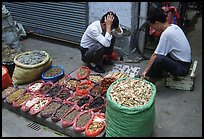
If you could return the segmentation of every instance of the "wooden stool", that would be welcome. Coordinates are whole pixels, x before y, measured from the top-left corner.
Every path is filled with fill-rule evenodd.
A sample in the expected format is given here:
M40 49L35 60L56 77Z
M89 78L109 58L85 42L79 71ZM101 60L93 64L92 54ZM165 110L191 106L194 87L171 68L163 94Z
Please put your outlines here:
M192 91L194 90L195 76L196 76L195 72L197 65L198 61L197 60L193 62L193 66L190 69L190 71L188 75L186 76L180 76L176 77L176 78L171 75L170 76L166 78L165 83L166 87L169 87L170 88L183 90Z

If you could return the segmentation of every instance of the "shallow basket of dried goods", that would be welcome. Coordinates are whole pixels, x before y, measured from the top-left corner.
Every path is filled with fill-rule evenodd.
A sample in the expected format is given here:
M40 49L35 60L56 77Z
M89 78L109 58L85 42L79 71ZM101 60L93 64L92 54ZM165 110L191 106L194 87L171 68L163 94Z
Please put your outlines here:
M42 87L35 93L37 94L44 94L44 95L55 85L51 82L47 82L45 83L44 83Z
M99 84L100 82L103 78L104 77L100 74L92 74L94 73L90 74L89 75L87 78L87 79L96 84Z
M74 131L79 132L83 132L85 129L87 124L92 120L94 116L94 112L89 110L86 110L81 112L75 117L74 121L73 126Z
M62 66L58 65L54 65L50 67L43 71L42 75L42 79L46 82L48 82L49 81L54 83L55 82L62 78L64 75L64 68Z
M96 84L90 89L89 94L94 97L101 96L105 95L104 94L102 91L102 87L98 84Z
M101 133L105 128L105 114L103 113L98 112L98 113L94 115L93 119L92 119L86 124L85 131L85 135L88 137L95 137Z
M48 118L51 117L54 112L61 107L62 103L60 101L56 100L52 100L52 102L45 108L40 112L40 116L44 118Z
M65 75L56 82L60 84L64 86L65 86L68 81L70 80L71 76L68 74L63 74Z
M56 122L60 121L65 114L75 105L67 101L64 101L59 109L56 110L51 117L52 122Z
M32 106L37 103L41 100L42 100L44 96L41 94L36 94L34 95L30 98L21 106L21 110L25 112L29 111Z
M51 89L49 89L49 91L44 95L50 97L55 98L55 97L60 91L63 87L64 86L59 85L61 84L55 83Z
M28 83L27 90L30 92L37 93L35 92L39 91L39 89L43 86L45 82L42 80L38 80L34 82L33 82L29 84Z
M31 115L35 115L44 109L52 102L52 98L50 97L43 97L42 99L35 104L30 108L29 112Z
M27 100L31 98L34 94L33 92L28 92L24 94L15 101L13 102L12 107L17 108L21 107L22 105L26 103Z
M12 93L18 89L18 86L12 85L10 86L9 86L5 89L2 91L2 99L4 99Z
M76 102L76 106L82 108L83 109L92 101L93 97L91 95L87 94L85 95L84 95Z
M20 88L18 89L12 93L7 97L6 98L6 102L11 104L21 96L25 93L26 93L26 88Z
M70 78L70 80L69 80L65 83L66 84L62 86L66 87L71 90L74 91L76 90L77 85L81 83L81 80L79 80L75 78Z
M89 68L85 66L82 66L78 68L76 72L76 75L79 80L81 80L87 78L90 73L90 69Z
M88 94L88 93L93 86L94 84L90 81L87 80L82 82L76 86L76 94L79 95L84 95Z
M84 111L80 108L75 106L71 108L61 119L61 124L62 128L68 127L73 125L75 117L82 111Z
M59 91L60 92L56 94L55 99L56 99L62 102L66 101L72 94L74 92L70 90L69 89L65 87L63 88Z
M89 109L93 111L93 112L97 112L98 111L105 105L106 101L104 97L100 96L96 97L93 99L92 100L87 107Z

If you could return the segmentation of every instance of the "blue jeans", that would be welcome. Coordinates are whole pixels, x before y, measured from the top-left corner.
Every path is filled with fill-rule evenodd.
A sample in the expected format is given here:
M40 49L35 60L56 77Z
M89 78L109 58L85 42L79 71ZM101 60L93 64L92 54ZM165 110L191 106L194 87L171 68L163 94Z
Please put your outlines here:
M147 74L147 76L151 77L152 78L161 77L162 72L164 71L168 72L174 76L174 77L179 76L185 76L189 73L191 64L192 63L179 61L174 60L170 57L169 56L157 55L157 57L153 63L150 69Z

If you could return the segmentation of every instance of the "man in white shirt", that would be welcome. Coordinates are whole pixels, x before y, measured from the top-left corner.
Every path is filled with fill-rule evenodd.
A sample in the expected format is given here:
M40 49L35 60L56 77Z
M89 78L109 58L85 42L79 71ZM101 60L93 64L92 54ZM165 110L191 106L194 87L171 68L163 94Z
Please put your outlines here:
M174 76L174 77L181 76L185 76L189 73L192 60L191 54L191 50L190 45L184 33L181 28L177 25L166 22L166 16L162 13L164 12L157 12L153 14L149 17L149 19L150 25L156 30L162 32L158 45L147 64L147 65L144 71L142 72L141 77L150 80L148 81L152 81L155 83L156 79L160 78L162 74L163 71L168 72Z
M88 26L81 39L80 48L82 61L88 64L89 68L99 73L105 73L105 71L103 67L103 64L112 64L111 57L113 50L115 41L115 37L119 37L123 35L123 31L119 24L119 20L116 14L112 12L108 12L100 19L102 20L95 21ZM108 60L107 57L105 59L104 55L108 56Z

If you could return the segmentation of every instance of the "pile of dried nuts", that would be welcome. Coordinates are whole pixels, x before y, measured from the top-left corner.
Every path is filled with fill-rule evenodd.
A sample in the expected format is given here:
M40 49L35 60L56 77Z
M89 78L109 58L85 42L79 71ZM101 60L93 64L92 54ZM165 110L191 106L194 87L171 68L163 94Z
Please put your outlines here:
M142 80L139 80L130 78L126 80L122 80L112 86L110 92L110 96L113 101L124 106L129 107L136 107L145 105L150 99L152 95L152 87L149 83Z

